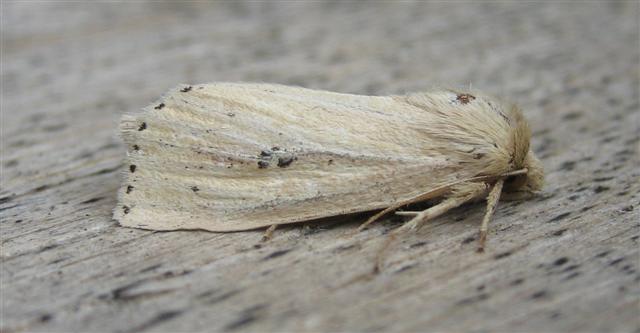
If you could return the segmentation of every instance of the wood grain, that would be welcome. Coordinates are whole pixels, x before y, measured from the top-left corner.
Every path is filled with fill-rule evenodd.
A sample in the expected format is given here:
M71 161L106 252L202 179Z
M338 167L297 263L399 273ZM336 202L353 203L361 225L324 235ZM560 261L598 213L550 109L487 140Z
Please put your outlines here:
M639 332L640 262L639 78L640 52L637 2L493 3L375 3L246 3L240 2L136 3L2 2L2 60L0 228L1 240L1 332L102 331L106 332L175 331L319 332L338 331L424 331ZM125 149L115 133L121 113L141 108L178 83L200 83L215 81L259 81L362 94L388 95L443 86L469 86L519 101L534 130L533 148L546 166L548 182L542 195L531 201L500 203L491 224L486 253L475 253L475 241L484 205L463 206L416 233L398 240L388 252L383 273L371 279L356 278L369 271L388 231L400 225L402 218L389 218L361 233L353 231L368 215L346 216L317 224L278 229L270 242L260 243L262 233L152 232L119 227L112 219Z

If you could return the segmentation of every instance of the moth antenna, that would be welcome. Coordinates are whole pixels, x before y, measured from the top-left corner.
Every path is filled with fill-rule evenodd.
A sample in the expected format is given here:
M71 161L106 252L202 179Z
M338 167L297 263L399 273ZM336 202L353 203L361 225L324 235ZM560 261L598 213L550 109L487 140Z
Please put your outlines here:
M528 173L528 169L526 168L508 172L500 175L499 177L502 178L508 177L510 176L526 174Z
M278 225L277 224L273 224L266 229L262 237L261 241L264 242L269 241L273 236L274 231L275 231Z
M490 192L487 197L487 209L482 222L479 233L479 242L477 252L484 252L484 250L488 228L488 224L491 218L494 213L500 198L504 182L504 178L497 181Z

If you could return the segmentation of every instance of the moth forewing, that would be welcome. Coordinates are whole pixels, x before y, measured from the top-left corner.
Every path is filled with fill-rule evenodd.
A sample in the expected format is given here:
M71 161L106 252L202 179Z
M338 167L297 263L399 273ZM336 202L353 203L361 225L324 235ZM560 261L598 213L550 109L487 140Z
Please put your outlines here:
M495 177L524 166L514 164L514 139L523 135L512 131L524 120L510 114L500 102L480 94L440 91L402 96L361 96L266 84L213 83L175 88L141 112L123 116L120 130L128 147L127 168L114 217L124 226L158 230L199 229L222 232L254 229L350 213L396 207L431 192L431 197L450 198L460 194L446 185L477 177Z

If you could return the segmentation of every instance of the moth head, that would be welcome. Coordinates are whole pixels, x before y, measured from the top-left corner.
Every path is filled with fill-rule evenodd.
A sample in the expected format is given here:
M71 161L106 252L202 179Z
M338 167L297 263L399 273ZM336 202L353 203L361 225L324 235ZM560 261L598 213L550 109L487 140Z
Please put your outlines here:
M511 127L511 135L510 146L508 150L510 153L510 159L509 163L511 171L526 169L528 171L524 174L509 176L505 181L505 190L513 192L535 192L542 188L544 180L544 173L542 164L530 149L530 145L531 131L520 109L515 105L511 105L508 116Z
M544 183L544 170L542 164L538 158L534 155L532 151L529 151L526 156L523 162L522 167L528 171L524 174L509 176L505 181L505 191L510 192L533 192L541 190Z

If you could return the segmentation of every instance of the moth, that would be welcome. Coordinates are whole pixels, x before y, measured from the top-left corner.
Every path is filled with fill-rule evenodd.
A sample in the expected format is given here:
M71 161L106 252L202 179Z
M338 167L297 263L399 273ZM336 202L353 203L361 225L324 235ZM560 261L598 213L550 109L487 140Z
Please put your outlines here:
M480 228L480 250L484 245L490 219L500 198L526 198L542 188L544 175L542 165L530 148L531 130L517 105L474 91L443 90L392 96L367 96L329 92L271 84L212 83L208 84L178 86L141 112L123 115L120 127L122 137L128 147L127 166L114 217L123 226L156 230L201 229L216 232L252 230L352 213L381 210L360 227L363 228L380 217L410 204L431 200L437 203L426 210L396 213L412 217L400 229L412 230L456 207L468 202L487 199L487 209Z

